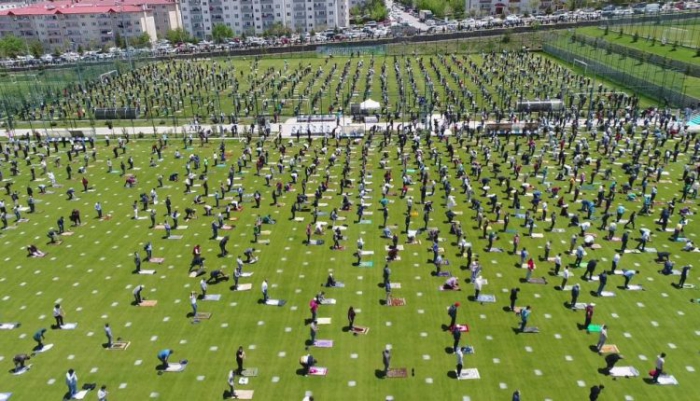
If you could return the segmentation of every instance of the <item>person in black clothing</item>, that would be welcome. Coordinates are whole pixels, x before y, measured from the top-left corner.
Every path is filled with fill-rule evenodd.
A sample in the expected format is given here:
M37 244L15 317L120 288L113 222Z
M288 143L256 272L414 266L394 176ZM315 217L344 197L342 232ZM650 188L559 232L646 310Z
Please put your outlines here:
M591 387L590 391L589 398L590 401L597 401L600 394L603 390L604 389L604 385L601 385L603 384Z
M520 289L516 287L517 288L512 288L510 292L510 310L514 312L515 304L518 298L518 294L520 290Z

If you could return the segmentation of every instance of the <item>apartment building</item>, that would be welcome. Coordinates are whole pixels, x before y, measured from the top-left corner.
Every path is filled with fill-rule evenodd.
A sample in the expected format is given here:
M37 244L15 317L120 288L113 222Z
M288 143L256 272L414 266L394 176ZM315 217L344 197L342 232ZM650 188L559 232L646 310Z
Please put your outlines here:
M191 34L200 39L209 39L214 25L221 24L229 26L236 35L260 35L277 23L290 28L297 32L303 32L320 31L337 27L346 27L349 23L349 0L181 0L181 9L184 28Z
M93 48L114 42L117 34L127 38L135 38L147 32L153 42L163 35L170 29L175 29L181 26L181 17L178 3L170 0L119 0L115 1L91 0L80 1L70 0L60 0L48 2L40 2L0 11L0 36L12 34L28 41L39 40L51 49L76 47Z

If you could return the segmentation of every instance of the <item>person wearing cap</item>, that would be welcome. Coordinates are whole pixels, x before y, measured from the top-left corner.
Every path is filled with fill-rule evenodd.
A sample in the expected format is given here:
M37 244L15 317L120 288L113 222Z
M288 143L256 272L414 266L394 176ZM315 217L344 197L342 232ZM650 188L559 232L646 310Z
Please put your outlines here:
M455 327L458 309L460 307L460 303L456 302L448 308L448 316L449 314L451 320L449 325L448 328L450 330Z

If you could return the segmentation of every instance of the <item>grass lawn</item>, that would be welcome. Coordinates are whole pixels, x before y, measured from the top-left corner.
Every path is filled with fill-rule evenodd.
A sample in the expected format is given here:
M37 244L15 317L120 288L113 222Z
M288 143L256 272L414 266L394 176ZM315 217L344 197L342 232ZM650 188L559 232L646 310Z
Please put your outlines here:
M571 44L570 40L562 37L556 43L557 46L580 55L590 58L611 68L616 70L625 72L661 86L669 86L690 96L700 98L700 78L688 76L680 72L676 72L671 70L664 70L660 67L646 63L641 63L636 59L629 57L622 57L618 54L613 53L609 54L603 49L597 49L592 46L584 45L579 43Z
M134 121L135 126L187 125L196 114L202 123L209 123L214 115L237 116L244 121L251 121L258 114L272 116L276 111L283 117L304 114L330 113L349 109L351 105L369 99L379 101L384 107L382 114L400 112L407 120L411 114L421 112L418 97L433 98L434 110L461 109L476 115L476 110L513 109L520 96L527 99L556 97L562 84L531 62L547 59L544 54L536 54L523 60L497 57L485 63L483 54L449 54L416 56L407 54L399 56L375 56L318 58L207 59L193 62L181 60L148 65L113 79L110 83L89 85L87 94L79 94L55 107L52 119L46 109L42 115L38 108L34 109L36 118L32 123L37 130L55 123L55 127L89 127L89 118L77 119L77 111L89 104L98 107L123 107L141 105L143 118ZM29 127L20 112L13 119L24 127ZM492 73L489 68L501 66L508 76ZM131 127L131 120L116 120L115 126ZM105 126L105 120L95 120L95 126Z
M647 291L621 291L622 277L610 276L607 289L616 293L616 298L596 298L589 294L598 284L581 281L581 268L569 284L582 283L581 302L595 302L594 324L609 324L609 344L616 344L625 358L617 366L634 366L645 378L658 352L668 353L666 370L678 379L680 386L650 386L641 377L615 380L598 373L605 360L590 349L598 337L578 328L585 314L564 308L571 295L554 289L561 279L550 276L551 263L539 261L534 276L547 278L547 285L521 283L526 271L516 268L519 257L505 253L486 253L474 215L460 192L455 166L448 163L448 176L455 190L457 217L483 266L484 294L494 294L498 302L481 304L467 300L474 290L463 279L470 277L445 220L445 199L441 188L428 198L436 205L429 226L440 229L448 270L462 282L463 292L437 291L446 278L432 276L430 244L425 233L419 233L420 245L406 244L406 234L399 234L400 260L391 263L394 297L406 299L405 307L383 307L382 271L389 241L382 238L380 146L377 138L370 144L367 164L370 224L356 224L355 209L345 213L344 250L331 250L331 233L313 236L326 244L306 247L304 230L311 213L299 212L302 222L290 221L290 208L301 186L279 198L285 207L271 206L270 189L249 165L233 181L251 195L257 188L262 194L262 206L256 210L251 197L244 197L243 211L233 212L232 230L220 232L230 236L228 257L218 258L218 241L210 239L212 219L197 205L198 218L180 222L179 240L163 239L164 230L149 229L149 218L133 220L132 203L156 186L158 173L166 177L164 188L158 188L157 223L164 221L166 195L182 214L204 188L195 185L195 193L183 194L184 184L166 181L171 172L185 176L184 161L174 159L175 150L209 159L208 183L212 194L245 148L240 142L226 141L227 166L216 168L211 160L220 143L184 149L182 141L172 138L157 167L149 167L151 141L129 142L126 154L112 161L117 166L131 156L135 162L136 188L125 188L121 175L107 173L107 160L114 156L103 140L97 142L97 161L90 161L86 175L92 190L83 193L78 170L83 158L73 159L73 181L67 181L65 166L68 160L63 146L47 160L61 159L62 167L53 169L61 186L38 196L37 184L48 184L35 154L30 156L41 181L30 182L30 169L20 162L20 176L12 177L5 162L1 171L19 193L21 206L26 204L26 186L33 187L38 201L36 214L23 213L29 220L2 231L4 269L0 276L3 322L21 322L21 328L0 331L0 356L7 371L15 354L33 350L32 333L47 327L46 341L55 347L31 359L32 369L22 376L0 374L0 392L13 392L13 399L58 399L66 392L64 381L66 369L75 368L80 383L106 384L113 399L221 399L237 348L243 345L247 355L245 367L257 367L260 374L238 389L255 389L255 400L300 399L310 390L318 399L442 399L507 399L516 388L528 399L583 400L592 384L605 384L604 398L696 400L693 383L697 378L698 305L688 301L700 297L698 290L678 290L671 286L678 277L660 275L652 253L624 255L620 268L642 270L633 280ZM207 270L222 269L231 275L236 259L246 248L255 247L259 261L243 268L255 274L240 281L253 284L250 292L231 292L229 282L210 285L209 294L221 294L220 302L199 301L199 311L213 313L210 320L192 323L188 294L199 289L199 278L188 277L192 248L200 243ZM329 372L325 377L302 377L297 372L309 336L308 303L331 271L346 287L325 289L327 297L337 299L337 305L321 306L319 316L332 318L331 325L321 325L318 338L334 340L334 347L309 350ZM458 323L470 325L461 342L475 347L475 355L464 355L465 368L478 368L480 380L459 381L452 378L456 358L448 352L453 340L441 327L449 322L446 307L461 301ZM564 232L545 232L546 223L538 221L534 233L544 233L544 238L523 237L521 244L536 258L542 256L545 240L552 240L552 254L567 252L570 237L580 230L560 218L557 224ZM639 216L636 224L655 233L649 246L671 252L677 269L694 260L696 253L679 252L683 243L668 241L669 234L656 231L657 205L653 216ZM532 305L530 324L542 330L540 334L514 334L519 318L506 310L509 288L521 287L519 305ZM679 178L687 155L664 168L657 201L668 201L680 191ZM61 215L67 217L74 208L81 212L83 225L68 228L74 235L61 237L61 245L47 245L46 233ZM326 213L341 205L339 186L345 155L329 171L331 188L321 200L320 210ZM175 350L172 360L189 360L185 372L158 375L156 353L167 347ZM156 275L134 275L133 252L142 251L147 240L153 242L153 256L165 258L162 264L143 263L142 269L156 269ZM392 367L409 369L407 379L380 379L381 353L387 344L393 345ZM587 258L599 259L598 272L609 267L618 243L603 241L603 232L593 228L603 249L589 250ZM403 227L407 200L389 195L389 224ZM104 350L103 324L110 322L115 336L131 342L125 351ZM278 223L262 226L270 245L251 244L256 216L271 215ZM76 330L51 330L53 305L59 301L66 311L66 322L78 323ZM370 327L369 334L354 336L344 331L348 306L358 310L356 325ZM355 243L361 236L372 255L363 257L374 267L353 267ZM288 301L282 308L259 304L262 280L270 280L270 297ZM132 306L132 289L142 283L146 299L159 301L154 308ZM394 178L392 193L400 188L400 166L393 143L387 160ZM354 144L349 155L352 179L360 180L360 145ZM321 174L311 176L306 192L310 194L322 182L328 155L320 157ZM502 224L491 224L500 237L494 245L510 250L513 234L501 232ZM642 206L617 193L611 212L621 203L628 209L625 216ZM618 183L627 182L619 167L624 158L602 164L613 168ZM273 166L281 157L270 141L263 145ZM29 243L48 253L44 258L26 257ZM543 157L552 181L557 172L551 154ZM498 194L510 214L510 203L493 179L491 192ZM92 206L99 201L110 220L98 220ZM700 230L694 223L685 227L685 235L693 240ZM301 149L298 143L287 148L284 164ZM513 216L509 227L524 232L522 219ZM677 223L678 210L688 205L696 214L696 203L678 205L670 227ZM585 185L583 199L595 199L596 190ZM430 179L438 180L438 167L429 160ZM466 146L455 153L463 161L469 160ZM67 200L66 190L75 187L77 200ZM445 144L433 143L441 154L447 160ZM419 185L412 185L409 194L419 199ZM542 190L541 177L526 180ZM412 220L412 228L421 227L422 214ZM525 165L518 187L533 167ZM358 188L351 188L351 199L358 204ZM700 286L694 269L688 282ZM288 170L274 180L290 181ZM297 165L312 163L308 152ZM544 196L552 211L556 201ZM639 231L632 230L632 248ZM530 198L522 196L523 206L528 207ZM409 169L417 168L409 154ZM327 213L318 220L330 222ZM482 176L492 176L489 166ZM513 153L513 141L505 147ZM590 178L591 166L583 169ZM574 257L563 255L566 264ZM552 182L565 188L567 182ZM320 150L319 140L311 148Z
M606 41L649 53L688 63L694 63L698 62L698 55L697 50L689 47L679 46L674 50L673 47L674 40L668 40L666 45L661 44L662 39L648 32L644 35L638 32L639 36L637 43L632 40L635 32L633 28L627 28L621 36L618 32L611 31L608 35L604 37L604 29L597 27L585 27L576 29L576 33L585 35L591 37L600 37ZM651 38L656 38L656 40L652 45ZM680 38L678 43L684 43ZM700 38L700 33L696 35ZM658 28L661 29L669 29L667 28ZM699 25L697 29L700 29Z

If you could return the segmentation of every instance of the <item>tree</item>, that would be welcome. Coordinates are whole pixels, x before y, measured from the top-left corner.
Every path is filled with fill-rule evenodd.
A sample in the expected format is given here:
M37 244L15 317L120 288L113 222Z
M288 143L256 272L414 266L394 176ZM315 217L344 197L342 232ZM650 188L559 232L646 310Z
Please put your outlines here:
M169 42L174 43L185 42L190 41L190 37L188 33L182 28L178 28L173 30L168 30L165 35L165 37Z
M13 35L8 35L0 38L0 52L3 56L11 58L15 58L19 55L27 53L26 47L26 43L21 39Z
M38 40L34 40L29 43L29 48L30 52L33 56L37 58L44 54L44 46L42 42Z
M268 29L264 31L263 36L266 37L279 37L286 36L288 37L292 35L292 30L279 22L274 22Z
M150 36L146 33L142 33L142 34L132 39L131 40L129 44L134 47L137 48L145 48L150 46L151 40Z
M224 24L215 24L212 29L212 34L213 40L217 43L223 43L227 39L231 39L234 35L233 30L228 26Z

